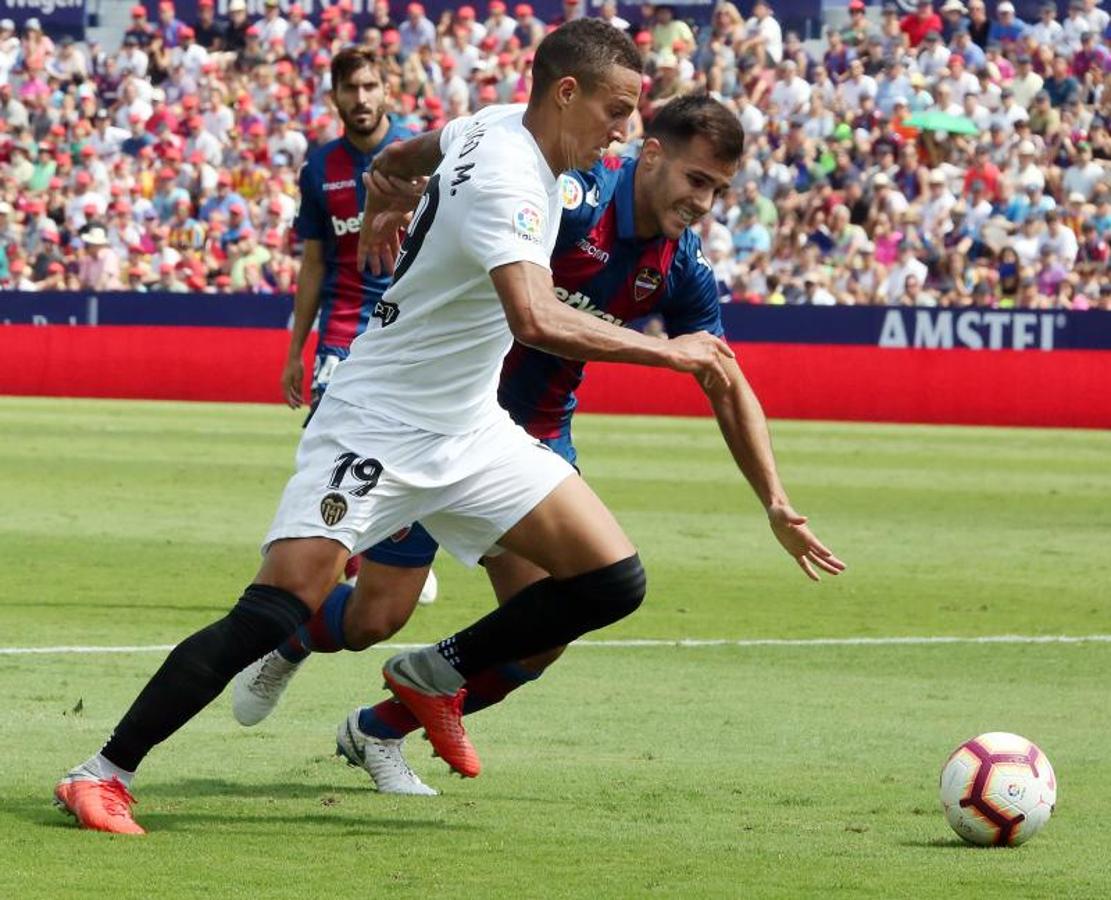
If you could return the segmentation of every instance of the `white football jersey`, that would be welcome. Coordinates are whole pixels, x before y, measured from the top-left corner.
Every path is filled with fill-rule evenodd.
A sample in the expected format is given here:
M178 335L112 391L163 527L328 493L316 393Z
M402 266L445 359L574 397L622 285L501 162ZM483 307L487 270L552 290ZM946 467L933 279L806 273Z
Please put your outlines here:
M433 433L460 434L481 427L492 416L505 416L495 399L501 365L513 339L489 274L494 268L523 260L548 268L558 232L561 210L558 183L535 140L522 124L524 105L491 106L470 117L454 120L443 129L440 148L445 156L430 180L412 219L392 283L374 313L371 326L353 342L349 358L339 365L327 392L348 403Z

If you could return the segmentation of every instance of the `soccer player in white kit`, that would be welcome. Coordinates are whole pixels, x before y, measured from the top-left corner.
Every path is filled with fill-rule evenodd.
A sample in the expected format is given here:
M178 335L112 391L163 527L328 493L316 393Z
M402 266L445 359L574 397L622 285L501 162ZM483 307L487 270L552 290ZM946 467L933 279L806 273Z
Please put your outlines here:
M728 380L733 355L725 343L704 332L662 342L566 307L555 298L548 261L560 221L559 172L592 165L611 142L621 140L640 93L641 60L629 38L598 20L570 22L543 40L534 60L534 88L528 107L490 108L432 141L408 141L380 175L405 180L441 158L414 217L377 326L358 337L300 443L297 464L265 542L262 568L228 615L181 641L142 690L101 751L67 773L55 788L55 801L84 827L116 833L144 834L131 815L130 779L144 757L215 698L238 671L282 642L319 607L348 558L418 519L445 548L469 564L502 546L552 573L489 615L424 655L390 660L387 675L392 688L423 722L435 747L458 772L474 776L480 767L461 727L459 686L471 672L558 646L631 613L644 598L645 576L634 548L603 504L568 464L517 428L495 401L501 361L514 339L577 360L607 359L662 366L695 374L708 383Z

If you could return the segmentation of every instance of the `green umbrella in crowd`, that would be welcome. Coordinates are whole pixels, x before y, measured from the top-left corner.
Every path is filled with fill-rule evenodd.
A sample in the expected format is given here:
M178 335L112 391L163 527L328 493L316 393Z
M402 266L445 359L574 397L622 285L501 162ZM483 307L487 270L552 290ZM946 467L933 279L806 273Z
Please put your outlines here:
M904 121L904 125L915 127L925 131L939 131L952 134L969 135L975 135L979 133L979 129L970 117L959 115L954 115L938 111L923 111L914 114Z

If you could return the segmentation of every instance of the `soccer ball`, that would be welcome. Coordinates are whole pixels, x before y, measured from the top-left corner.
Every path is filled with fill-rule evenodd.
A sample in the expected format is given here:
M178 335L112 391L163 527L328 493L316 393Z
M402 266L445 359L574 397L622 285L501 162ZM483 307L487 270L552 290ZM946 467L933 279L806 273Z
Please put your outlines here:
M1054 771L1045 755L1035 744L1018 735L1002 732L990 732L965 742L951 754L940 775L940 800L950 826L965 840L976 845L1015 846L1028 840L1044 826L1055 808L1057 787Z

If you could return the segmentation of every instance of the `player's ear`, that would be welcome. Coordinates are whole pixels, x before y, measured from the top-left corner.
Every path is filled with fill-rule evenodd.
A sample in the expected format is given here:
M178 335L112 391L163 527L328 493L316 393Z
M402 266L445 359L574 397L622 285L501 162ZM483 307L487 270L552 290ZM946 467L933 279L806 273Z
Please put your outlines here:
M555 92L556 101L560 109L564 109L571 104L578 94L580 89L576 79L572 76L564 76L556 83Z
M640 165L645 165L649 170L653 170L659 165L663 158L663 148L659 140L654 137L646 137L642 146L640 156Z

